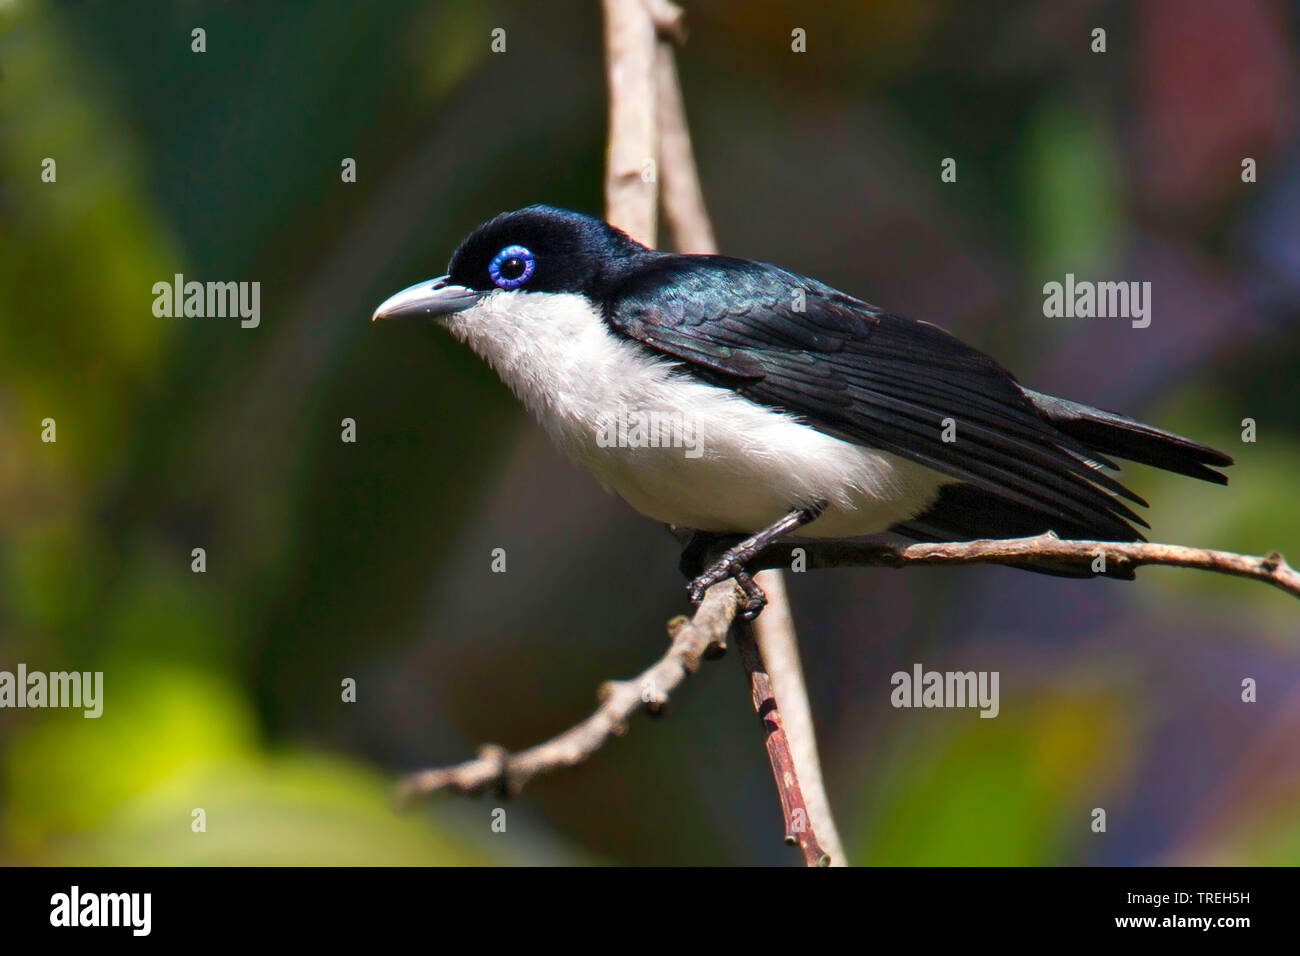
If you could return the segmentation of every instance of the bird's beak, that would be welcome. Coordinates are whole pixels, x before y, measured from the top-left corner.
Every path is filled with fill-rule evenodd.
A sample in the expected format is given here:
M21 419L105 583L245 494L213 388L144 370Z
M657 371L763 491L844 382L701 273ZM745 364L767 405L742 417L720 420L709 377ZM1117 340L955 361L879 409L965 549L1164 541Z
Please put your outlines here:
M372 321L397 318L435 318L455 313L469 308L480 300L481 293L465 287L449 283L447 276L415 284L385 300L373 313Z

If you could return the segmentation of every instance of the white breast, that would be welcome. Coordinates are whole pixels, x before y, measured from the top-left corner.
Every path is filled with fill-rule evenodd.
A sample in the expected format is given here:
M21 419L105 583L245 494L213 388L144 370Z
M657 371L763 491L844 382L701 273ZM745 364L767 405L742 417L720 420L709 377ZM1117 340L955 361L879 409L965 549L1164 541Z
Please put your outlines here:
M469 310L448 317L448 329L486 360L566 451L642 514L679 527L711 531L752 532L769 525L794 507L824 500L828 510L801 533L811 537L845 537L877 533L924 510L950 478L905 460L831 437L784 413L753 403L726 389L701 383L608 329L588 300L578 295L496 291Z

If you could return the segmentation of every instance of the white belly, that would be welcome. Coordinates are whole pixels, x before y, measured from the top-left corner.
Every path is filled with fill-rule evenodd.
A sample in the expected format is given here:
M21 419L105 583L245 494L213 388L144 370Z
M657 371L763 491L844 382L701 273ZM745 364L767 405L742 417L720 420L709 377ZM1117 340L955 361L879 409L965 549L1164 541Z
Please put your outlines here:
M661 421L684 423L684 436L667 447L627 447L642 438L631 428L622 446L602 447L611 436L607 429L604 443L588 440L589 429L571 436L568 443L573 456L642 514L680 527L712 531L751 532L768 526L796 506L827 502L825 514L799 532L808 537L844 537L876 533L915 515L933 501L945 477L889 454L865 449L823 434L790 417L736 398L731 391L680 379L671 385L671 395L682 399L677 409L661 401L628 401L623 418L634 421L633 412L658 415ZM661 437L673 438L671 429L661 429Z
M745 400L730 391L695 380L610 331L581 296L498 292L453 318L448 327L486 359L572 457L645 516L684 528L725 532L751 532L764 528L797 506L826 502L825 513L799 533L809 537L848 537L877 533L926 509L949 478L919 465L825 435L790 416Z

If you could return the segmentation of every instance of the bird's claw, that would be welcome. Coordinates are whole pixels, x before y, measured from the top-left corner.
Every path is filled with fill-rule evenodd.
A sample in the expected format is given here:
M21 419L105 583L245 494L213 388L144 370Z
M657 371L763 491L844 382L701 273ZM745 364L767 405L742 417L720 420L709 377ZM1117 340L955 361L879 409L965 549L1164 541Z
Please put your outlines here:
M733 577L743 593L743 602L740 613L744 620L753 620L765 608L767 601L765 594L742 564L725 556L706 568L702 574L692 580L688 588L689 597L694 606L701 604L708 589L714 585Z

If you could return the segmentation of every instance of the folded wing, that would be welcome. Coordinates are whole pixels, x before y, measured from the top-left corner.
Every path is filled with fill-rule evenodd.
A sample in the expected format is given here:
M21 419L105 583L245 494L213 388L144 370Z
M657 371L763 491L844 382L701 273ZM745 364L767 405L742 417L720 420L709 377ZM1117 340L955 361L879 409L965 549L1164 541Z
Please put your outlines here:
M1017 536L1051 530L1062 537L1113 540L1141 540L1133 525L1148 527L1126 502L1147 504L1107 472L1114 467L1110 455L1221 483L1227 479L1207 466L1232 464L1227 455L1124 417L1024 389L992 359L935 326L887 313L817 282L764 264L730 258L664 255L635 271L607 303L606 322L617 332L679 362L687 373L728 387L757 402L794 414L821 431L919 463L962 482L945 489L934 510L894 530L920 539L943 540Z

